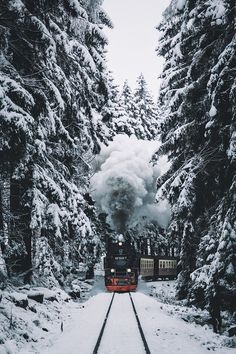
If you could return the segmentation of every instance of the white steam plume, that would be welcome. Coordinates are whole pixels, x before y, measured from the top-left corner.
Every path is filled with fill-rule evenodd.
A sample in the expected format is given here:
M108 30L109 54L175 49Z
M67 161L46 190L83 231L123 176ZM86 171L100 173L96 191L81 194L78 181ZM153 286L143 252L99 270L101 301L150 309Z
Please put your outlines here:
M127 227L133 226L141 221L143 216L145 216L152 221L157 222L160 226L165 228L169 222L170 214L170 208L167 201L161 201L155 204L156 185L155 187L156 178L165 172L170 167L165 158L162 158L156 166L149 163L153 154L160 146L160 142L138 140L135 136L128 137L127 135L117 135L108 147L103 146L100 154L96 161L98 162L99 169L91 179L91 193L96 202L97 206L104 212L108 214L108 220L115 229L120 232L124 232Z

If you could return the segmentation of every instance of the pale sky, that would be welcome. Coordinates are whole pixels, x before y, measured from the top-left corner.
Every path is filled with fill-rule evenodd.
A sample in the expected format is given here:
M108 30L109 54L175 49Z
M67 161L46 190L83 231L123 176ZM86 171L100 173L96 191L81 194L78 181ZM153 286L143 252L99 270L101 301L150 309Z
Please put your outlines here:
M156 98L158 96L160 81L158 77L162 70L163 59L157 56L155 50L158 40L158 32L155 28L160 22L162 13L169 4L171 0L104 0L103 7L109 15L114 25L114 29L105 30L109 40L108 51L107 55L109 68L112 72L116 83L122 86L126 78L133 89L136 87L136 81L141 71L146 79L149 89Z

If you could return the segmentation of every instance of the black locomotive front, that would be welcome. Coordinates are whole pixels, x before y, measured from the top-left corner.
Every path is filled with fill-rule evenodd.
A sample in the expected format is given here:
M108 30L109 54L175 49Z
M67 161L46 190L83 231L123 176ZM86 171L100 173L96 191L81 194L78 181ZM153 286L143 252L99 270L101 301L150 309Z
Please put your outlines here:
M138 270L137 261L135 252L130 243L118 240L117 242L111 241L108 244L107 251L107 255L104 260L105 278L105 284L108 291L125 292L129 291L133 291L137 288Z

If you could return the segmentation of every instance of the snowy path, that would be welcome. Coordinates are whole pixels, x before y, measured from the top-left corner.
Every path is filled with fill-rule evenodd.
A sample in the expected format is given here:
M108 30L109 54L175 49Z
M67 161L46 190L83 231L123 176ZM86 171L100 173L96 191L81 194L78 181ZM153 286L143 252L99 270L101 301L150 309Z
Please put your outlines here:
M39 354L92 354L94 348L100 332L104 319L110 303L112 297L112 293L103 293L95 296L90 299L76 310L74 312L71 317L71 322L68 326L64 328L64 332L58 337L52 339L53 346L40 351Z
M138 292L132 295L140 320L147 342L152 354L174 354L178 353L185 354L204 354L212 351L216 354L227 354L235 353L235 349L220 347L221 340L219 336L213 333L211 329L190 323L187 323L177 317L168 315L160 302L142 293ZM46 349L38 351L41 354L92 354L106 314L109 305L111 300L112 294L104 292L94 296L90 300L83 304L84 308L75 309L71 317L71 322L64 328L64 332L52 339L51 346ZM128 294L116 294L114 300L104 333L100 347L98 351L99 354L143 354L145 353Z
M137 322L135 316L130 299L128 293L123 294L115 294L114 301L111 310L100 346L98 352L100 354L123 354L127 353L144 354L145 352L144 348L138 328Z

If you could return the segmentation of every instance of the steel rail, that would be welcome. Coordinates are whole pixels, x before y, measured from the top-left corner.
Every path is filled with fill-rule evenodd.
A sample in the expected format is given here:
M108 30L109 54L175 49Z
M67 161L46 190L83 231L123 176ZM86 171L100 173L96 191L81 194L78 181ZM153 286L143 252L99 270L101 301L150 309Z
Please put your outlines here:
M101 330L99 334L99 336L93 351L93 354L97 354L98 353L98 349L100 345L101 341L104 331L107 321L111 308L114 298L115 294L115 292L114 292L109 306L108 310L106 314L105 319L102 326Z
M143 330L137 313L132 297L130 292L129 291L129 295L132 305L133 311L134 311L138 326L141 337L144 345L145 351L147 354L151 354L151 352L148 346Z

